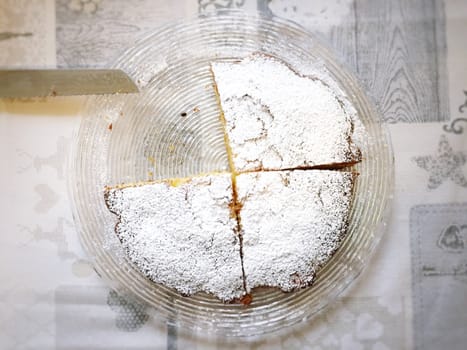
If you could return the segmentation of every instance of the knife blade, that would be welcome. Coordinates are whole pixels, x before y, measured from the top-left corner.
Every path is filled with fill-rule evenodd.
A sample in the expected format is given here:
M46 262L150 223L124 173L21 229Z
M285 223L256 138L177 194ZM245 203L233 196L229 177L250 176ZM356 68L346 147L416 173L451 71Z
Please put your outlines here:
M0 70L0 98L58 96L82 95L97 94L132 93L138 93L139 89L129 76L124 71L117 69L28 69L24 70Z

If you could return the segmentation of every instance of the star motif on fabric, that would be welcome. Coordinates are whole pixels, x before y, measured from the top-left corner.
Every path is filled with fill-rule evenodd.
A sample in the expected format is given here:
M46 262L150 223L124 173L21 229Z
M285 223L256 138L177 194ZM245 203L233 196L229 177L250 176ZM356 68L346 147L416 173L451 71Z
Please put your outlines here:
M445 179L449 179L458 185L463 187L467 187L467 179L462 170L462 166L467 162L467 155L461 152L454 152L449 143L446 136L442 135L439 142L438 151L436 156L428 155L430 156L424 156L414 157L413 160L419 167L424 169L429 172L428 189L435 189L441 185Z

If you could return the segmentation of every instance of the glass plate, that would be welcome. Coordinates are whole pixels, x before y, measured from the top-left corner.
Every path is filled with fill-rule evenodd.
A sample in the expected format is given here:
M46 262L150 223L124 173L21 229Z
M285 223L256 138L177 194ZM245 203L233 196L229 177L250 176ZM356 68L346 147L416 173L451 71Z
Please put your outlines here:
M75 219L82 243L102 278L112 287L152 306L156 317L166 320L175 320L182 328L229 336L249 336L265 334L308 319L334 300L359 274L368 262L370 254L383 234L389 199L392 193L394 164L389 136L381 124L380 118L355 78L337 63L330 52L312 35L294 23L277 18L273 19L231 11L170 24L147 36L124 54L114 66L129 73L141 88L141 94L132 95L95 96L87 99L71 163L70 189ZM114 231L116 217L107 210L102 193L105 185L193 175L216 170L228 170L228 164L223 135L208 63L213 60L242 58L256 50L277 56L303 74L317 75L326 80L339 92L345 94L358 112L367 134L360 142L364 160L352 169L360 173L356 185L348 235L333 258L319 273L314 286L297 292L288 293L267 289L256 291L251 305L225 304L208 295L200 294L186 298L166 287L152 283L139 273L126 259Z

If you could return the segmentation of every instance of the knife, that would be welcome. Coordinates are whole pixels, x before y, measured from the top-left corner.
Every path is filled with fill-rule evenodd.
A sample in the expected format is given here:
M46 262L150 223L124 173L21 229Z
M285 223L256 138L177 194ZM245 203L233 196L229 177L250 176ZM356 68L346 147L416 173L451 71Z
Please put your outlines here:
M56 96L127 93L138 93L139 89L129 76L124 71L117 69L33 69L29 70L0 70L0 98L10 97L33 97Z

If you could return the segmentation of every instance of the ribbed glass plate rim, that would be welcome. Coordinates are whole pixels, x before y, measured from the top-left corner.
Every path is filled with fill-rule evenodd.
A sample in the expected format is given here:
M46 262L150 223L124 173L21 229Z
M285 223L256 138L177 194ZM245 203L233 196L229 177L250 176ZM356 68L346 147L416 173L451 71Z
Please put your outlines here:
M237 304L223 304L209 296L201 295L183 297L168 288L151 283L138 273L131 264L122 262L106 244L102 236L102 222L89 203L95 202L99 173L108 165L106 160L91 152L105 151L108 146L97 143L105 117L99 112L113 100L123 105L134 103L135 96L96 96L88 98L83 109L82 120L70 158L68 184L74 218L81 242L99 275L114 289L151 306L153 315L165 321L174 322L182 328L209 334L213 333L228 337L246 337L262 335L283 329L299 322L308 320L336 299L356 278L366 266L387 225L394 183L394 158L389 134L369 96L362 89L360 83L343 64L338 62L332 52L312 34L293 22L280 18L229 10L206 16L170 23L147 35L121 56L112 67L125 69L135 80L142 75L141 66L149 47L157 46L159 41L168 41L186 34L186 40L192 39L204 45L216 45L219 38L228 41L236 30L248 36L249 27L260 37L252 39L266 42L260 48L268 54L276 41L286 49L299 50L298 57L309 55L336 81L337 86L343 90L360 115L370 140L365 145L364 161L351 169L360 173L356 186L350 222L349 233L333 258L319 273L315 285L300 291L286 294L278 291L264 291L256 295L251 306L247 307ZM207 58L200 52L201 60L219 59L209 56L215 50L207 46ZM245 38L242 44L255 46ZM154 87L149 83L144 89Z

